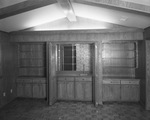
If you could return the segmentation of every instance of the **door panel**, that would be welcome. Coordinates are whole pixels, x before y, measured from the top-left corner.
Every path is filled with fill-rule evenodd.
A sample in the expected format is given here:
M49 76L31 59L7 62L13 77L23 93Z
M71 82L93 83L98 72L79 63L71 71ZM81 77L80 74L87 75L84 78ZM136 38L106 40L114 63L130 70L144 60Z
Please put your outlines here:
M97 42L92 45L92 54L93 56L92 55L93 61L93 101L96 106L99 104L102 104L102 41L98 42Z
M48 96L49 100L49 105L51 105L55 103L57 99L57 88L56 73L56 67L57 61L56 60L57 50L55 49L57 49L55 44L49 43L49 47L48 45L49 49L49 61L48 59L49 63L49 81L48 79L49 85L48 84L49 91L47 92L49 92Z

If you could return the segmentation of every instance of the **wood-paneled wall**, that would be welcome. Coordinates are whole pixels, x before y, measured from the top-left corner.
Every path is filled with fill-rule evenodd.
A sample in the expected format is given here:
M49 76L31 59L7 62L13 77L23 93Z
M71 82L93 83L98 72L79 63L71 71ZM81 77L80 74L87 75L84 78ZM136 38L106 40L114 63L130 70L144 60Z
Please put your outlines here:
M99 53L95 55L98 55L94 57L98 57L98 61L95 63L99 66L96 71L99 71L99 73L96 72L96 76L94 77L98 78L98 82L97 80L95 88L96 94L96 104L101 104L102 102L102 64L102 41L119 40L143 40L143 31L127 32L122 32L114 33L112 32L108 33L104 33L101 31L94 30L88 31L84 31L80 30L82 31L62 31L40 32L18 32L12 33L10 34L11 38L11 42L58 42L62 43L67 41L68 42L83 42L81 43L87 42L94 43L92 42L97 42L99 47L96 48L101 48L96 52Z
M16 66L15 61L15 46L14 44L9 42L9 35L6 33L0 32L0 52L1 50L0 61L1 66L0 68L1 72L0 81L0 107L4 106L6 104L12 100L16 97L16 88L15 84L16 74L15 70Z
M118 40L143 40L143 32L141 31L129 32L111 33L102 33L98 31L61 31L57 32L18 32L10 34L12 42L37 42L57 41L61 41L59 42L66 41L97 41L101 41Z

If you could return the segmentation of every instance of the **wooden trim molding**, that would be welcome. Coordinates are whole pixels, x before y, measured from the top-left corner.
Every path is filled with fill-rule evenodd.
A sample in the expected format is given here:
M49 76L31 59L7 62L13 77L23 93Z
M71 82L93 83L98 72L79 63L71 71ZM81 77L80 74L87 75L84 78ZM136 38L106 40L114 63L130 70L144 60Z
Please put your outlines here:
M48 5L53 4L57 2L56 0L29 0L22 2L14 5L3 8L0 9L0 19L1 19L11 16L25 12L35 9Z

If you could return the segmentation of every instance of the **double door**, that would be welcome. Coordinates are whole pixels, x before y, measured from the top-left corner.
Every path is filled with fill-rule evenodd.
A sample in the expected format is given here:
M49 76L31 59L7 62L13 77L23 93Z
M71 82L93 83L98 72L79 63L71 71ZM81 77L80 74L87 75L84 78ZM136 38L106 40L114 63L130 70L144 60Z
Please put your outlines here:
M80 77L76 76L78 77L58 77L58 100L69 100L84 101L92 101L92 78L90 77Z
M140 88L139 84L139 80L137 79L123 79L125 80L121 79L123 80L115 79L110 79L106 80L103 80L103 101L125 101L138 102L140 97L139 94Z

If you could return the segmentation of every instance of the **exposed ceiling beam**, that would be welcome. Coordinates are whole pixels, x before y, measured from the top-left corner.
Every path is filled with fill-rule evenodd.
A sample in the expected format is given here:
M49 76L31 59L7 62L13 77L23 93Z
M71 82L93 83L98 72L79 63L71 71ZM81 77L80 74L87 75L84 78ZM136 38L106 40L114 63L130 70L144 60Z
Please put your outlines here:
M75 14L72 6L70 0L57 0L58 4L59 3L67 17L70 22L72 22L77 21L76 16Z
M72 2L84 4L89 5L101 7L109 8L109 9L122 10L124 11L133 13L138 14L149 16L150 16L150 6L136 3L124 1L122 0L71 0Z
M58 2L55 0L28 0L23 2L22 2L14 5L3 8L0 9L0 19L1 19L11 16L25 12L38 8L48 5Z

